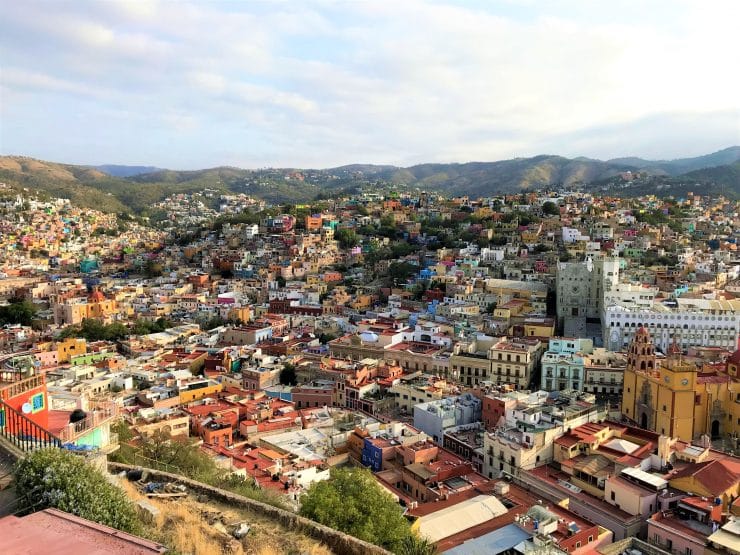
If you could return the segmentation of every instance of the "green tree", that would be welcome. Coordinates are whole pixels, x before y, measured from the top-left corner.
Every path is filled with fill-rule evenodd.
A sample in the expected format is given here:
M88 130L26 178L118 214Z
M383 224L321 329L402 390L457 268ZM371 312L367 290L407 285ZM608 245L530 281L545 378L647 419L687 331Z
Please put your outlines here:
M331 469L331 479L314 483L302 497L300 514L318 522L395 552L402 552L404 544L412 535L409 522L403 517L401 509L392 496L381 487L367 469L347 469L335 467Z
M560 210L558 206L554 202L550 201L546 201L542 206L543 214L548 215L560 215Z
M353 229L344 228L340 228L335 232L334 237L339 243L340 247L344 249L348 249L353 247L357 245L359 240L357 234Z
M413 265L406 262L393 262L389 265L388 272L388 276L393 279L396 284L399 283L405 282L416 273L416 267Z
M320 343L322 344L326 344L331 341L337 338L334 334L326 333L321 333L318 338Z
M147 260L144 266L144 270L146 277L150 278L162 276L164 269L162 264L154 260Z
M289 363L285 363L280 373L279 379L281 385L289 385L293 386L297 384L297 376L295 366Z
M30 326L37 312L37 307L30 301L21 297L13 297L7 305L0 307L0 325L11 324L20 324L26 326Z
M29 510L39 510L51 507L124 531L135 533L139 530L140 525L133 506L123 491L107 481L103 474L85 462L83 458L70 452L54 448L35 451L16 464L16 492L19 498L29 503Z

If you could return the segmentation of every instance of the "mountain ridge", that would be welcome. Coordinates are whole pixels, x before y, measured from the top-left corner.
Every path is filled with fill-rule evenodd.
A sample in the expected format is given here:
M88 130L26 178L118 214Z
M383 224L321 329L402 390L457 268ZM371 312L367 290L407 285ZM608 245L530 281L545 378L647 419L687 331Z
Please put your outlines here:
M489 162L427 163L403 167L391 165L353 164L324 169L279 168L245 169L229 166L181 171L157 168L153 166L118 166L111 164L88 166L49 162L23 156L0 156L0 181L54 196L69 198L76 204L119 212L124 211L145 212L169 194L196 192L207 188L219 193L245 193L274 203L310 201L320 194L330 194L383 184L398 187L418 187L454 196L465 195L476 197L519 192L553 186L584 186L607 183L628 171L658 178L676 178L685 174L688 181L705 181L740 194L735 165L740 161L740 146L735 146L702 156L665 161L652 161L631 157L604 161L582 157L572 158L548 154ZM118 167L121 172L142 172L123 177L111 175L100 169Z

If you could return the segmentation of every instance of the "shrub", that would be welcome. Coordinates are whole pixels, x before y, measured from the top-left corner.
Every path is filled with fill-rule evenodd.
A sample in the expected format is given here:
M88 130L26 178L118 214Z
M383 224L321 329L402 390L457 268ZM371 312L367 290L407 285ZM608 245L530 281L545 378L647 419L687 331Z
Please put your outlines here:
M409 522L404 518L400 507L388 492L383 489L368 470L333 468L329 480L314 483L302 497L300 514L318 522L397 553L415 553L421 543L412 533Z
M137 533L140 525L134 508L122 490L108 482L103 474L85 462L82 457L59 449L52 448L36 451L18 462L16 466L16 492L22 503L26 503L28 512L50 508L56 508L89 520L131 533Z

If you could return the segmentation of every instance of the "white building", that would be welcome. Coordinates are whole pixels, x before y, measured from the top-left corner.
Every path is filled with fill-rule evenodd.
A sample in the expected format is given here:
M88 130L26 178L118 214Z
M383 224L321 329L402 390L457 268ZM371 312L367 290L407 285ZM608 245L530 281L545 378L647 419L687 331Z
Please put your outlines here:
M580 230L576 228L571 228L564 225L561 230L563 243L574 243L578 241L585 241L590 240L588 236L582 234Z
M650 308L630 307L616 305L607 307L604 312L603 325L603 336L606 348L616 352L626 348L640 325L645 326L649 331L656 347L665 353L674 338L683 351L694 346L720 347L729 350L735 350L740 332L740 300L715 300L678 298L675 307L669 307L663 304L655 304Z
M245 224L244 232L246 239L251 239L259 235L259 224Z
M438 445L442 446L444 442L444 433L446 429L465 424L469 424L481 421L481 401L469 392L457 397L451 397L432 402L418 404L414 408L414 427L430 436Z
M607 307L617 305L643 307L649 307L653 305L653 302L659 290L654 286L646 286L641 284L619 283L604 294L604 306Z

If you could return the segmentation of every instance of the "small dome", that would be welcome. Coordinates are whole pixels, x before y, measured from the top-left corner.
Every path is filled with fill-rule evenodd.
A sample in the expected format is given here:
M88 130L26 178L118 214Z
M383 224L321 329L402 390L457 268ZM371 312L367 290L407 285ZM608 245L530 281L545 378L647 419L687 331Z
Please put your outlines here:
M646 327L644 326L639 326L636 333L642 335L649 335L649 333Z
M103 293L98 289L94 290L89 296L89 301L94 302L101 302L105 300L105 297Z

